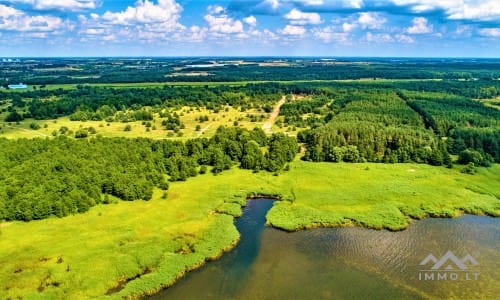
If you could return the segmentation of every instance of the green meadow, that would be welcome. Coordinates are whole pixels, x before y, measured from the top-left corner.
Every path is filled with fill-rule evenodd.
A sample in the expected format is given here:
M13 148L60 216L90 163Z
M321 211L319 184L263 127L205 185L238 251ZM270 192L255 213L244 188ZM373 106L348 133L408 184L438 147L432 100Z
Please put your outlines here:
M246 198L259 195L271 196L279 199L267 215L268 224L288 231L321 226L364 226L377 229L402 230L416 219L427 217L454 217L464 213L500 215L500 166L495 165L490 168L480 168L475 175L462 174L459 170L420 164L353 164L313 163L294 161L287 172L276 174L265 172L255 172L233 168L216 176L211 174L200 175L183 182L173 182L166 193L156 190L152 200L128 202L115 200L112 204L95 206L87 213L61 218L52 218L40 221L0 223L0 287L2 298L51 299L76 299L99 298L120 299L124 297L136 298L172 284L187 271L196 268L208 260L216 258L238 242L239 234L234 225L234 216L239 216Z

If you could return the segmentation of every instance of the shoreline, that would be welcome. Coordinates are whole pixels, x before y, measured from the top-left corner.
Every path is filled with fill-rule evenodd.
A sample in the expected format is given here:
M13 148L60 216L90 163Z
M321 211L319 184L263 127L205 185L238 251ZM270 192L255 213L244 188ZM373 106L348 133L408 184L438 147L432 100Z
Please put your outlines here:
M386 230L392 232L404 231L414 222L430 218L438 218L455 219L467 215L481 216L485 217L498 218L499 216L491 215L484 212L477 214L465 212L461 210L457 210L458 214L451 216L436 216L429 214L421 218L413 218L408 215L409 221L406 227L397 230L393 230L390 228L383 228L371 227L367 225L355 222L354 220L341 224L335 224L313 223L305 227L298 227L292 230L289 230L275 226L267 220L267 213L266 216L266 226L272 227L274 229L284 231L290 233L306 230L310 230L324 228L352 228L357 227L375 230ZM235 248L239 242L241 237L241 232L238 239L232 243L221 249L215 257L209 257L200 263L185 269L185 270L180 273L170 282L153 291L149 291L137 297L138 298L132 297L132 299L142 299L148 296L152 296L158 293L163 289L167 289L175 285L177 281L181 280L188 272L193 271L205 265L205 264L218 259L227 252L228 252ZM245 207L248 200L268 199L274 201L281 201L281 196L276 194L272 195L258 194L252 194L246 196L245 205L241 205L241 208ZM242 217L242 215L238 216L231 215L233 218L233 225L237 218Z
M296 161L290 165L290 171L275 175L262 172L256 174L250 171L233 168L217 176L201 175L184 182L172 182L166 199L162 198L162 190L155 190L151 201L125 201L92 207L87 213L30 222L12 222L1 228L0 257L16 259L4 259L0 279L8 297L97 298L101 299L144 298L174 284L188 272L218 258L236 246L240 235L235 226L235 217L241 214L247 199L266 198L277 200L266 215L267 225L280 230L293 231L328 227L362 227L376 229L403 230L416 220L431 217L458 217L464 214L498 217L500 213L499 164L480 171L473 176L463 174L456 170L416 164L399 164L389 165L369 163L349 164L311 163ZM48 269L54 270L47 286L42 292L36 290ZM105 295L110 288L113 294Z

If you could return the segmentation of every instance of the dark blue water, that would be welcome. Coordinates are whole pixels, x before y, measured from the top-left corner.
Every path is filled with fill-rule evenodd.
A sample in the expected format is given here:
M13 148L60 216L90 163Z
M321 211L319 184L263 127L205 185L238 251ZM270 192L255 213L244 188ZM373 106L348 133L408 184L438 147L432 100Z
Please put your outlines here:
M328 299L474 299L495 299L500 293L499 276L500 222L498 218L468 215L455 219L427 219L415 222L406 230L398 232L360 228L325 228L288 233L265 226L265 216L274 201L258 199L248 201L241 217L235 223L241 235L241 240L235 248L216 261L208 263L199 269L189 273L173 286L157 294L153 299ZM438 258L450 250L460 258L470 253L480 264L471 267L480 274L479 280L469 281L459 280L455 281L419 280L420 263L430 252Z

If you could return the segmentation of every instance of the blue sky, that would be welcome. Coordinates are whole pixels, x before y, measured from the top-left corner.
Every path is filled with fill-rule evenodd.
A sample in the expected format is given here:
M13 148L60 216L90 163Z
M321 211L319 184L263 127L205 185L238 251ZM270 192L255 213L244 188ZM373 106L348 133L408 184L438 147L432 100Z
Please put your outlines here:
M0 0L0 56L222 56L392 56L431 57L500 57L500 0L256 0L224 0L218 1L196 0Z

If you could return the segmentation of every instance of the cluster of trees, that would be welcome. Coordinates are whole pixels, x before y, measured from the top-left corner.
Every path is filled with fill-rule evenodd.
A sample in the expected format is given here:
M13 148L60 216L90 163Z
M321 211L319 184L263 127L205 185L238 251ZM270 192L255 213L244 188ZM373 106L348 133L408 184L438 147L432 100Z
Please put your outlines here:
M409 162L426 163L434 165L451 165L451 159L444 144L439 142L432 133L422 129L400 128L393 126L386 126L380 123L339 123L334 122L311 130L304 131L299 134L299 140L307 144L307 150L303 159L310 161L349 162L364 162L405 163Z
M458 128L451 131L447 141L448 150L453 154L459 154L466 150L473 150L480 154L486 161L500 163L500 128L496 127L497 128ZM465 160L459 160L459 162L465 162Z
M151 118L149 112L142 109L144 107L178 107L187 105L192 106L204 107L208 109L219 110L226 105L249 108L253 107L260 108L269 107L281 97L278 84L251 84L244 86L227 86L223 85L210 87L206 86L189 87L185 86L168 86L149 88L119 88L80 86L76 89L45 91L47 90L28 91L20 93L24 100L22 106L12 101L11 111L6 121L18 121L24 118L47 119L52 119L64 116L70 116L74 120L101 120L110 118L110 120L124 118L139 120L147 120ZM6 100L11 98L12 93L0 92L0 96ZM133 111L130 115L116 116L117 112L129 110ZM26 110L24 106L29 106L25 114L20 113ZM58 101L53 101L54 96Z
M438 134L442 136L448 136L453 129L467 127L496 127L500 126L500 110L486 106L480 102L451 94L441 93L429 93L419 92L399 91L398 95L405 99L409 105L423 117L427 126L432 129Z
M447 137L447 149L450 153L458 155L462 153L470 153L471 150L480 155L482 159L469 159L459 158L457 162L466 164L470 162L481 165L489 164L491 161L500 162L500 110L486 106L479 102L468 99L461 96L449 95L442 93L429 93L403 92L399 91L398 95L408 103L408 105L421 115L427 127L433 130L438 136Z
M0 139L0 219L27 221L55 216L59 217L86 211L95 204L109 202L110 195L126 200L144 199L148 200L152 197L153 187L168 188L168 181L185 180L189 177L206 172L207 166L211 166L211 172L217 173L236 165L246 169L278 171L294 158L298 150L297 140L282 134L277 134L267 137L261 129L247 130L239 128L228 128L220 127L212 138L195 139L185 142L164 140L113 138L73 139L62 136L53 139L13 140Z
M301 132L298 137L300 141L306 143L307 147L304 159L309 161L352 162L386 162L390 163L409 162L428 163L434 165L451 165L451 159L444 144L437 139L432 131L425 129L422 118L405 103L396 93L382 90L352 92L335 101L329 106L331 111L324 119L328 122L322 126Z

